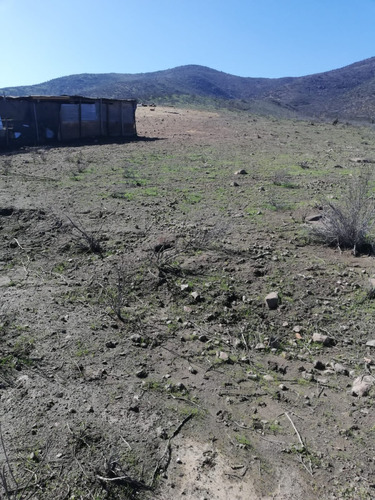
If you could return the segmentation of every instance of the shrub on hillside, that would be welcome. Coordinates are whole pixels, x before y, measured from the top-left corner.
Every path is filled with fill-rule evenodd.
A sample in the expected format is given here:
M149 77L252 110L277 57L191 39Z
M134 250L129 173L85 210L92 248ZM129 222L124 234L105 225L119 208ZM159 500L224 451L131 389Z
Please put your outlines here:
M371 174L369 171L362 173L351 180L342 199L339 203L328 202L324 204L322 219L312 228L312 232L319 240L324 242L329 245L334 245L344 249L352 249L354 254L360 253L362 251L372 251L374 246L374 237L372 230L375 220L375 202L373 193L371 189Z

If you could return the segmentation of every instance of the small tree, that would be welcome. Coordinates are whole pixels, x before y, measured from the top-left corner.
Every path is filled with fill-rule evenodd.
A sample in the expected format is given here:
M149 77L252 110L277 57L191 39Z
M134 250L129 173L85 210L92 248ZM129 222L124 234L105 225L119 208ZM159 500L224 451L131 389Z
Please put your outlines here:
M322 218L312 229L312 233L320 240L329 245L336 245L342 248L352 249L354 254L356 254L364 250L373 250L373 237L371 231L375 221L375 204L374 195L371 189L371 172L368 170L353 178L349 184L345 194L340 203L327 202L324 206Z

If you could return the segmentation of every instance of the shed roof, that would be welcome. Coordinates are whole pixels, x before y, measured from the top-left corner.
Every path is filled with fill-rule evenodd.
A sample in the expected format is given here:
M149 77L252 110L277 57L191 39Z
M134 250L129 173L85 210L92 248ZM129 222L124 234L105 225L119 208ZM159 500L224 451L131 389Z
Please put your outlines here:
M62 102L63 103L76 103L80 102L87 103L94 103L100 101L104 103L119 102L130 102L135 103L137 99L119 99L103 98L97 97L97 98L81 96L71 96L67 95L53 96L47 96L43 95L41 96L35 95L29 96L4 96L3 99L8 100L38 101Z

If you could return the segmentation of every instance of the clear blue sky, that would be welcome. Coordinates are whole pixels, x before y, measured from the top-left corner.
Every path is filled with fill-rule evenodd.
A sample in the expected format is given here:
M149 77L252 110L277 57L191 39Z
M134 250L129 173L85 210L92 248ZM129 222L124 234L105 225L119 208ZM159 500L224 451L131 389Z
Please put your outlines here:
M57 77L82 73L135 73L156 71L187 64L199 64L239 76L266 77L299 76L331 70L371 57L375 55L375 0L131 0L0 0L0 87L40 83Z

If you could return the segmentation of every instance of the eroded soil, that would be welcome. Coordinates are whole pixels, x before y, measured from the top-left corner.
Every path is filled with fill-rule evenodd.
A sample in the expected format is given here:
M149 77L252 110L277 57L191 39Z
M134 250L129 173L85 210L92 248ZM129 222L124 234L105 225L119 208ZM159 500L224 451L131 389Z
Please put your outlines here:
M326 247L311 240L305 218L318 213L323 195L337 200L354 174L375 157L373 130L341 124L335 125L261 118L243 113L142 107L137 110L138 140L133 142L28 149L0 155L0 294L1 498L80 499L132 498L257 499L373 498L375 494L374 465L374 390L360 399L350 393L355 377L371 374L373 353L366 343L374 337L375 310L368 279L373 275L373 257ZM275 310L267 308L265 296L276 291L280 298ZM313 333L328 335L329 346L312 340Z

